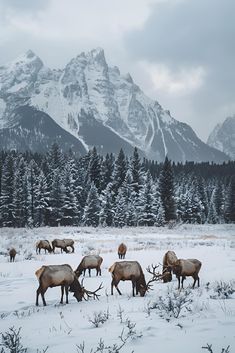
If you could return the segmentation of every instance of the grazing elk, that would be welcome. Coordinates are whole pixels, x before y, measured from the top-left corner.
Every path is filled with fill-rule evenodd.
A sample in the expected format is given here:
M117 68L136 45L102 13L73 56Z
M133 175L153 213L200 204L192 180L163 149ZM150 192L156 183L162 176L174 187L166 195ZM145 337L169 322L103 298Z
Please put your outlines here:
M60 248L62 253L63 251L67 253L69 252L67 248L68 247L69 247L73 250L71 251L74 252L74 241L71 239L54 239L52 242L52 249L53 253L55 252L55 248Z
M198 274L200 270L202 265L200 261L196 259L178 259L174 264L172 267L173 272L176 276L178 280L178 289L180 289L180 277L182 278L181 281L181 288L183 288L183 282L187 276L192 276L194 280L193 287L194 288L197 280L198 284L198 288L200 286L199 282L199 278Z
M174 251L167 251L164 256L163 259L163 269L162 273L163 277L163 282L166 283L171 281L172 279L172 267L174 264L178 259Z
M49 241L47 240L41 240L37 242L36 245L36 251L37 255L39 253L40 255L41 249L44 249L45 251L45 255L47 250L50 254L52 251L52 247Z
M100 296L96 293L102 288L102 284L94 291L89 291L84 288L79 282L75 274L70 265L66 264L62 265L55 265L43 266L35 272L35 274L39 281L39 286L36 292L36 306L38 306L39 295L41 294L43 305L46 306L46 303L44 295L48 288L56 287L57 286L61 286L61 298L60 303L63 304L64 289L66 294L66 304L68 304L68 292L70 291L74 293L74 297L79 301L82 301L83 297L85 300L85 294L88 298L92 297L97 298Z
M127 250L127 246L123 243L121 243L118 248L118 253L119 259L125 259L126 252Z
M14 262L15 260L16 252L15 248L12 248L9 250L10 262Z
M89 272L89 276L91 276L91 269L96 269L96 276L101 275L101 265L103 261L103 259L101 256L97 255L88 255L84 257L83 258L82 260L75 271L76 275L79 277L82 273L83 272L84 277L85 275L86 270L87 268Z
M129 280L132 282L133 296L135 296L135 289L136 291L136 296L139 292L142 298L145 294L150 288L150 283L157 279L153 278L147 283L146 283L144 274L142 269L140 265L137 261L123 261L121 262L116 262L109 268L109 272L110 272L112 276L111 289L111 295L113 295L113 287L114 285L118 292L121 296L121 293L118 287L118 283L122 280L123 281Z

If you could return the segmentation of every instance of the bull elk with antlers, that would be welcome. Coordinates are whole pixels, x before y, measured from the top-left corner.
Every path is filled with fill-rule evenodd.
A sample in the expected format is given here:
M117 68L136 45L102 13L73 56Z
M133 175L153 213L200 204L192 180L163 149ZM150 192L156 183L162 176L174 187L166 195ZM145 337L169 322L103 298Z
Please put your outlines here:
M43 305L46 306L46 303L44 295L49 287L53 287L60 286L61 288L61 298L60 303L63 304L64 289L66 294L66 304L68 304L68 293L69 291L74 293L74 297L79 301L83 299L87 300L87 299L92 297L97 300L100 295L96 293L102 288L102 284L94 291L89 291L84 288L82 283L80 284L75 274L70 265L66 264L61 265L55 265L43 266L35 272L36 275L39 281L39 286L36 292L36 304L38 307L39 295L41 294Z
M132 282L133 297L134 295L135 297L135 290L137 296L139 292L141 297L143 297L150 288L151 286L151 282L156 281L156 275L154 275L152 279L146 283L145 277L142 269L140 265L137 261L125 261L121 262L116 262L109 268L109 272L110 272L112 276L111 289L111 295L113 295L113 287L114 285L117 291L120 295L122 294L118 288L118 284L121 280L124 281L128 280Z

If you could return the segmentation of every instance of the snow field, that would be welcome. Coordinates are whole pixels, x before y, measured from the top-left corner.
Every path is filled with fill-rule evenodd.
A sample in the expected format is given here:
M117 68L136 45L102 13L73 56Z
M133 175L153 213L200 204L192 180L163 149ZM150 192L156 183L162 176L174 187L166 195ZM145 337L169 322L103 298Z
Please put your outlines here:
M204 353L201 347L209 343L213 343L214 353L221 352L222 347L231 346L230 352L235 352L235 294L229 299L213 299L215 282L221 280L226 282L235 281L235 225L209 225L201 226L183 225L175 229L159 228L126 228L122 229L106 228L78 228L74 227L25 229L0 229L0 332L5 332L12 326L21 327L22 341L29 353L41 351L49 346L47 353L58 353L77 352L76 345L85 342L85 353L96 347L101 337L108 346L120 342L119 337L123 329L127 333L126 319L136 324L135 328L136 334L126 342L120 352L159 352ZM203 263L200 273L201 287L193 290L189 289L193 282L193 278L187 278L184 283L185 291L190 290L189 296L192 300L188 310L182 309L178 318L171 317L164 310L148 309L153 303L159 303L159 297L166 298L168 293L178 293L175 276L170 284L155 283L152 290L144 298L131 296L132 290L131 282L120 282L119 287L123 295L119 296L114 288L114 296L110 295L111 276L107 269L118 260L117 247L121 241L125 242L128 248L126 260L136 260L140 262L147 280L151 277L145 270L148 265L161 263L164 253L168 250L174 250L179 258L197 258ZM42 306L41 298L39 299L40 307L35 307L36 291L38 283L34 272L44 264L58 264L69 263L75 270L83 256L90 253L97 253L103 257L102 276L97 278L93 269L91 278L86 274L84 281L85 288L94 291L102 281L103 287L99 301L91 300L78 303L70 292L68 305L60 305L60 287L49 289L45 295L47 306ZM43 249L40 255L36 255L35 248L36 241L40 239L52 240L56 238L73 238L75 242L75 254L60 254L59 250L54 254L45 254ZM97 328L90 322L98 312L109 313L109 319ZM6 252L13 245L18 252L15 263L10 263ZM120 323L120 310L123 317Z

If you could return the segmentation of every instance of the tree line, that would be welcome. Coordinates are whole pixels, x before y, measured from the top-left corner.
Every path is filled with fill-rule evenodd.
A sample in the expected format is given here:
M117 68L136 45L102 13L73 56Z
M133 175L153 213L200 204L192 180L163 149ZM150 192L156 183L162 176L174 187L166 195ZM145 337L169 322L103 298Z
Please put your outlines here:
M77 156L71 151L63 153L55 142L47 154L31 153L21 153L13 151L0 151L0 227L29 227L69 225L102 226L161 226L171 222L199 223L225 223L235 222L235 162L230 161L221 165L206 163L173 163L166 157L164 164L140 158L137 148L135 148L131 157L127 157L122 149L116 157L111 153L104 156L98 154L95 147L83 156Z

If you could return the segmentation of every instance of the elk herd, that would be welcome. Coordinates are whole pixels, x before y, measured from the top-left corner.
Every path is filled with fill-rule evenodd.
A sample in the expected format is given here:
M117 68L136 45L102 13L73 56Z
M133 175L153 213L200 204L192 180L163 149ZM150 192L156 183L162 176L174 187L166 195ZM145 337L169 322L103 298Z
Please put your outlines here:
M172 281L172 274L174 274L178 280L178 289L183 288L183 283L187 276L191 276L194 280L192 288L194 288L197 281L198 288L200 284L198 274L201 268L201 262L196 259L178 259L174 251L167 251L163 258L162 269L161 273L158 271L160 264L148 266L147 271L152 277L147 283L141 265L136 261L126 261L126 260L114 262L112 266L110 266L109 271L112 277L111 286L111 295L113 295L113 287L115 287L120 296L122 293L118 287L119 281L132 281L132 292L133 296L140 294L142 298L151 287L153 282L162 281L165 283ZM36 305L39 306L39 294L45 307L46 303L44 295L48 288L59 286L61 287L61 298L60 303L63 304L64 291L66 296L66 305L68 302L68 293L72 292L77 301L86 300L92 297L96 300L101 295L97 293L103 288L101 283L95 291L90 291L84 288L83 281L79 282L80 275L85 276L86 269L91 277L91 270L96 269L96 276L101 276L101 266L104 259L98 255L88 255L83 257L75 272L69 264L55 265L51 265L43 266L34 273L39 281L39 286L36 292ZM47 240L41 240L36 243L36 253L40 255L41 249L49 253L55 253L55 248L59 248L63 252L70 253L69 249L74 253L74 241L71 239L54 239L51 243ZM122 242L117 249L119 259L124 259L127 251L127 246ZM15 260L16 251L13 247L9 252L11 262Z

